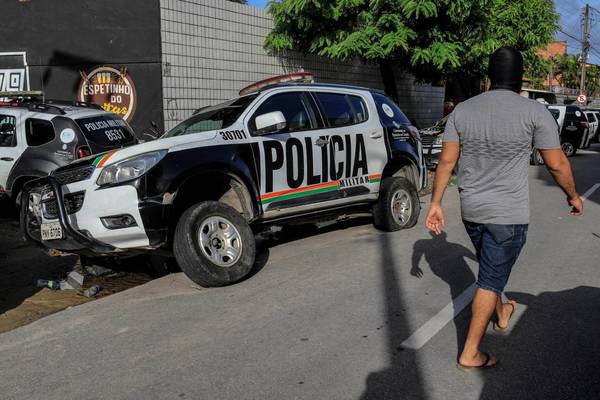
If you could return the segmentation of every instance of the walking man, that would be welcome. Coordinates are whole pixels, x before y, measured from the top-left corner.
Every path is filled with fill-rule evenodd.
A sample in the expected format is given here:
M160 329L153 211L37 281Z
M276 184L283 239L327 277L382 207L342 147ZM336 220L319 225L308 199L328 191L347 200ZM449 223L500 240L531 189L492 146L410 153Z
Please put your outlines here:
M459 189L463 222L476 250L479 263L477 287L472 304L472 317L463 351L458 360L459 366L466 369L491 367L497 363L497 358L479 351L479 346L494 310L497 316L496 329L506 329L516 306L516 302L503 303L501 295L508 280L512 268L525 244L529 220L529 202L528 169L532 145L539 150L549 171L565 193L573 215L582 215L583 203L576 190L570 164L561 149L557 124L550 112L540 103L520 96L523 71L523 59L519 51L510 47L502 47L490 56L488 75L491 81L491 90L459 104L450 115L445 128L442 151L436 173L430 209L426 218L426 227L439 235L445 223L442 205L443 194L455 165L459 161Z

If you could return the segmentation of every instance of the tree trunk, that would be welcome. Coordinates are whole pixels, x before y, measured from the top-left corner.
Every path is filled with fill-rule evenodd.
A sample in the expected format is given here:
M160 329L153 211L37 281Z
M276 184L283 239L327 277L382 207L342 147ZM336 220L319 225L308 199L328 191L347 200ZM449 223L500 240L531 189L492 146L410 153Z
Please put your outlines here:
M395 102L398 103L398 94L393 62L389 60L381 60L379 63L381 75L384 87L385 94Z

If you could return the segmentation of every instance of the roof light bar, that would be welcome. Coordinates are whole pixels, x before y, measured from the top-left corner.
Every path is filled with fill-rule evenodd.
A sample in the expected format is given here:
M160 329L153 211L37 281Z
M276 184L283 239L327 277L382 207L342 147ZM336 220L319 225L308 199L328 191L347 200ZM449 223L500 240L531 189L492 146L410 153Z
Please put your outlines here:
M295 73L283 75L276 76L263 80L254 83L244 88L239 91L239 95L242 96L254 92L258 91L262 88L266 86L275 84L280 83L288 82L307 83L314 83L314 78L313 74L305 72L301 72L299 73Z

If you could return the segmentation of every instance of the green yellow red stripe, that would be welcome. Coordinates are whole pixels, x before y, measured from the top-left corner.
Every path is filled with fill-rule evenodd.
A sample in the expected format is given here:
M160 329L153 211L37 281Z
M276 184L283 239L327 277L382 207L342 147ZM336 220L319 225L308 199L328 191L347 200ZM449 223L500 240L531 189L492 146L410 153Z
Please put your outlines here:
M109 159L116 151L117 150L115 150L103 155L99 156L94 160L93 165L98 168L100 168L105 165L105 164Z
M323 183L307 186L295 189L286 190L265 194L260 197L262 204L268 204L277 201L281 201L325 192L337 190L340 188L340 182L337 181ZM369 183L380 182L382 175L380 174L374 174L368 176Z
M282 196L293 194L325 188L333 188L337 189L339 186L339 181L334 181L332 182L328 182L320 184L312 185L299 188L270 193L261 196L261 200L266 200Z
M368 178L370 183L378 182L381 181L382 174L375 174L373 175L369 175Z

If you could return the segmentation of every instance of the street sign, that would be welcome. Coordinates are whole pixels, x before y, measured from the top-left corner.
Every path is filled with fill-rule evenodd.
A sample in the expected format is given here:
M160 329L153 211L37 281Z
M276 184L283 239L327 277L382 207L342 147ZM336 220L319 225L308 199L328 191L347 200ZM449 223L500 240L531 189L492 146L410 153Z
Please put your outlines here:
M588 103L587 102L587 96L584 94L579 94L577 98L577 102L584 104Z

